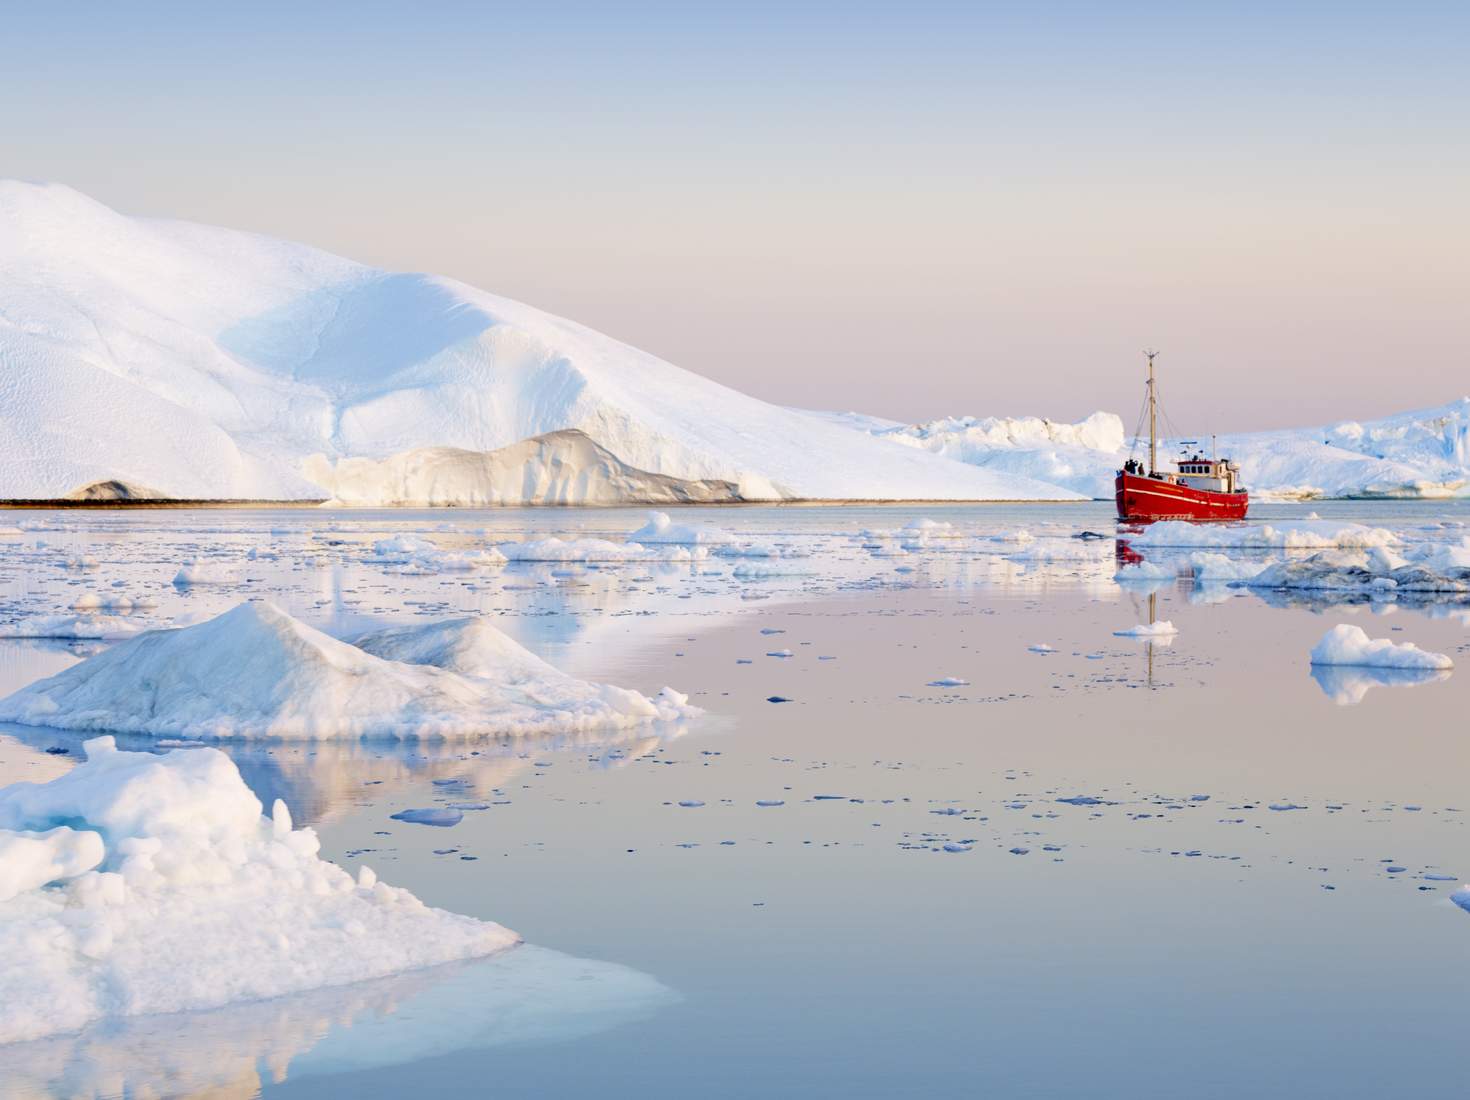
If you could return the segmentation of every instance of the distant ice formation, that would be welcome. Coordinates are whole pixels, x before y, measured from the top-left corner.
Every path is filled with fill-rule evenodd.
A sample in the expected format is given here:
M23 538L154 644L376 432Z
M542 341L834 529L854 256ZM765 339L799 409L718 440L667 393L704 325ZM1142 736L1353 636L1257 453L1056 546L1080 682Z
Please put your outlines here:
M1470 489L1470 396L1448 404L1363 422L1218 436L1218 451L1241 464L1243 482L1259 500L1293 500L1342 497L1431 498L1465 495ZM1034 417L956 417L903 426L850 414L812 414L898 445L920 449L983 468L1057 484L1099 499L1111 499L1115 472L1130 453L1131 444L1121 417L1100 411L1075 425ZM1180 444L1165 439L1160 450L1163 457L1179 452Z

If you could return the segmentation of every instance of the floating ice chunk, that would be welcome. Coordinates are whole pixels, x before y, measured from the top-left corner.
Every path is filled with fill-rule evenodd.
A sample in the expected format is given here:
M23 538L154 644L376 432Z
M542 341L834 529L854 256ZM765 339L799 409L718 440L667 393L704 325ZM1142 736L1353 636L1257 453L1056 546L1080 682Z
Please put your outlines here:
M152 629L154 625L139 620L107 615L81 613L72 615L51 615L33 616L14 623L0 625L0 638L33 639L45 638L108 641L130 638Z
M1114 580L1119 584L1149 583L1174 579L1175 571L1147 561L1138 561L1124 566L1115 573Z
M733 535L719 528L705 524L684 525L674 523L666 512L654 511L648 514L648 522L628 536L629 542L644 544L673 544L690 546L730 544L736 541Z
M1149 638L1168 636L1172 637L1178 633L1177 629L1169 620L1160 620L1149 624L1140 624L1128 629L1114 632L1114 636Z
M626 728L698 714L679 693L666 689L651 699L635 691L578 680L552 668L479 617L377 631L348 644L316 631L268 603L245 603L215 618L188 628L154 631L126 641L0 701L0 720L70 729L114 731L197 738L248 737L454 737L488 733L517 735L573 733Z
M221 562L195 559L185 563L178 571L173 579L173 585L180 587L211 584L234 584L238 578L233 567Z
M1044 654L1055 652L1055 648L1047 643L1037 643L1028 646L1028 651L1033 653Z
M1248 524L1196 523L1185 521L1161 521L1150 524L1144 531L1127 536L1127 542L1136 547L1213 547L1250 549L1362 548L1399 545L1400 539L1396 534L1384 528L1370 528L1359 524L1316 521L1279 528L1269 524Z
M1396 643L1390 639L1370 639L1362 628L1351 624L1338 624L1331 629L1311 652L1310 660L1313 665L1371 667L1405 669L1449 669L1454 666L1450 656L1421 650L1411 642Z
M498 550L510 562L650 562L654 561L687 562L706 560L710 552L706 546L663 545L645 546L634 542L618 543L600 539L580 539L568 540L552 537L546 539L522 542L499 543Z
M771 578L809 575L811 571L808 567L781 560L773 561L745 562L735 567L731 573L732 577L742 580L767 579Z
M104 611L117 615L126 615L154 609L157 603L149 596L129 596L120 594L104 595L89 592L78 596L71 605L71 610L90 614Z
M1019 528L1013 531L1003 532L990 536L990 541L998 543L1025 545L1035 541L1035 537L1027 528Z
M1221 553L1200 551L1191 554L1187 560L1196 584L1224 583L1252 579L1266 567L1266 563L1233 558Z
M504 564L508 558L494 546L469 554L443 551L427 540L412 536L402 535L393 538L375 541L372 554L364 559L368 563L397 564L411 570L430 573L441 572L461 572Z
M410 808L390 815L392 819L412 823L438 827L451 827L460 823L463 819L463 810L447 807L432 807L430 808Z
M949 676L928 682L927 686L934 687L952 687L969 686L969 681L962 678Z
M156 754L119 752L109 736L88 741L86 762L46 784L17 783L0 791L0 827L9 841L0 848L0 881L20 891L0 903L0 1043L78 1029L93 1019L201 1009L352 982L493 952L517 943L516 935L497 925L428 908L409 892L367 879L361 886L343 869L318 858L318 840L311 829L292 830L284 813L268 820L228 756L210 748ZM9 839L40 828L47 851L40 854Z

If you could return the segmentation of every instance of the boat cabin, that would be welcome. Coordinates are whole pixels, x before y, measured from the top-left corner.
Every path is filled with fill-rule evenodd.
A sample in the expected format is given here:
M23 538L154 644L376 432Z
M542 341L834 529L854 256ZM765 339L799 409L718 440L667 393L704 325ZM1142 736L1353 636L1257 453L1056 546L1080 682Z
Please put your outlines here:
M1209 459L1196 454L1177 462L1178 470L1177 481L1189 487L1212 492L1231 493L1236 491L1239 479L1239 466L1228 460Z

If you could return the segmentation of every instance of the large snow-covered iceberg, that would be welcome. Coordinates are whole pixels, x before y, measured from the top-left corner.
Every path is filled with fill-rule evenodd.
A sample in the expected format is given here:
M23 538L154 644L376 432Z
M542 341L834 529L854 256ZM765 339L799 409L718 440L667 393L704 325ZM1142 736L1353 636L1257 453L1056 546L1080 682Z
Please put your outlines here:
M336 499L350 503L590 503L749 499L1068 499L1070 491L1024 477L953 463L916 449L897 450L860 432L748 397L574 323L449 279L377 270L297 244L219 228L121 215L69 188L12 182L0 182L0 499L146 495L194 499Z
M161 755L120 751L109 736L88 741L86 762L46 784L17 783L0 790L0 1044L76 1030L99 1018L198 1010L368 979L494 952L516 944L518 936L496 924L429 908L410 893L381 883L366 866L356 876L318 857L319 842L311 829L294 829L284 803L277 801L269 819L227 756L214 748L180 749Z
M1470 493L1470 396L1446 405L1368 421L1218 436L1218 451L1240 463L1243 481L1257 499L1300 499L1346 497L1446 497ZM1115 473L1134 448L1120 416L1102 411L1074 424L1033 417L949 418L898 427L866 418L822 416L823 422L840 424L887 441L930 452L1001 473L1024 476L1062 485L1095 498L1111 498ZM1160 446L1163 457L1177 453L1183 444L1167 439Z
M150 632L125 641L0 700L0 720L35 726L194 738L271 737L313 739L340 737L409 738L576 733L632 727L696 714L685 697L667 687L651 698L631 690L579 680L553 668L478 616L377 631L348 644L314 629L269 603L245 602L218 617L193 626Z

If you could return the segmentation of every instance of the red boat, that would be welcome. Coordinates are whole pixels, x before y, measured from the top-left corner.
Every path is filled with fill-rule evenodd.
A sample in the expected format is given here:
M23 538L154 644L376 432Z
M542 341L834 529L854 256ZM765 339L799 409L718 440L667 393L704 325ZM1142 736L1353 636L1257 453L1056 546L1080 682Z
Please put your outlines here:
M1153 360L1157 353L1148 352L1148 380L1149 459L1146 471L1142 463L1130 458L1118 473L1114 484L1118 519L1133 522L1149 522L1159 520L1238 520L1246 517L1249 498L1248 491L1239 485L1239 466L1227 459L1205 458L1198 453L1176 461L1177 473L1161 472L1157 466L1157 402Z

